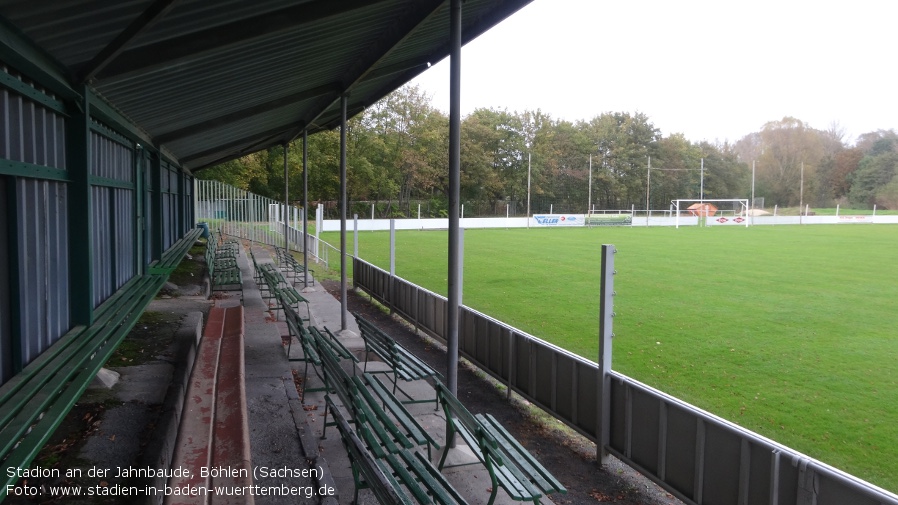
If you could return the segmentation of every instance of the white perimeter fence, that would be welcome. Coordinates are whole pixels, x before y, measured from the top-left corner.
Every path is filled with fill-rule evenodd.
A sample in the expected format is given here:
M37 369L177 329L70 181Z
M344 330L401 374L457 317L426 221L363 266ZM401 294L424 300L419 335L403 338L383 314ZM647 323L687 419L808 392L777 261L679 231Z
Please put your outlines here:
M898 215L792 216L736 216L732 214L702 218L681 213L679 217L660 212L656 215L619 215L629 217L629 221L610 221L606 224L588 223L588 216L583 214L539 214L531 217L489 218L461 218L460 225L464 229L487 228L543 228L597 226L630 226L643 227L648 226L667 227L690 226L739 226L837 224L898 224ZM440 230L448 228L448 219L444 218L423 219L394 219L396 230ZM359 231L385 231L390 229L390 219L357 219L357 223ZM340 230L340 220L323 220L319 229L329 232ZM347 226L349 230L353 230L353 220L349 220Z

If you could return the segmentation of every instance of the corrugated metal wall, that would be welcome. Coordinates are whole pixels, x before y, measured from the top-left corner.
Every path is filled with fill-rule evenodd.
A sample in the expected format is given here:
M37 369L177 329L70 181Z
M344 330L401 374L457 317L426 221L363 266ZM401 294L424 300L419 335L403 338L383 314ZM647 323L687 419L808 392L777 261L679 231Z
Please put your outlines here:
M0 256L0 347L3 357L0 361L0 379L7 380L17 368L26 364L56 341L70 326L69 291L67 185L64 180L66 167L65 122L56 98L16 72L0 64L9 84L0 88L0 159L10 160L12 169L25 174L44 166L54 170L55 181L40 178L1 176L0 229L3 239Z
M178 173L176 169L172 167L167 163L163 163L161 178L162 186L160 190L162 195L162 222L164 227L163 242L163 250L168 249L179 237L180 218L178 204Z
M66 169L65 130L64 117L53 110L12 90L0 86L0 159L4 159L61 169ZM43 89L0 62L0 71L4 72L11 78L21 82L21 87L35 94L45 96L49 100L56 100L55 96L44 93Z
M75 321L81 323L91 317L87 307L79 307L76 301L84 298L94 309L142 271L137 262L141 257L147 265L155 260L190 228L193 215L192 192L181 189L192 177L168 162L157 163L159 154L137 147L135 142L99 121L90 121L88 138L80 134L76 126L67 126L67 120L78 122L78 104L66 103L0 62L0 244L0 385L8 380L70 330ZM90 236L80 234L85 228L72 219L84 205L89 205ZM71 283L72 274L90 269L90 282ZM90 152L89 159L68 160L79 152ZM74 265L72 258L90 258L89 265ZM138 199L138 188L146 192Z
M8 233L9 228L7 207L8 203L7 192L7 178L0 175L0 385L12 376L12 346L10 317L11 319L10 300L9 255L8 250L9 246Z
M67 187L65 183L25 178L18 178L16 185L16 213L18 217L17 248L19 288L17 300L21 333L23 340L21 347L22 363L28 363L51 345L70 328L69 299L68 229L67 206Z
M91 161L90 165L92 208L92 227L93 299L94 307L98 306L136 274L135 257L136 228L135 189L135 169L133 144L121 138L101 125L95 123L91 135Z

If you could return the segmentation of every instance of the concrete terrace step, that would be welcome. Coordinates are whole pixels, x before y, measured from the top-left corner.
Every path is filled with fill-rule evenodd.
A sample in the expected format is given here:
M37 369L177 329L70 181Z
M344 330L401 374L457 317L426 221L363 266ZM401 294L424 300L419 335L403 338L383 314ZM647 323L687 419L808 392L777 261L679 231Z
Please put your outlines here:
M224 307L215 307L211 309L190 379L173 461L171 467L174 475L169 478L168 485L174 492L166 493L165 503L172 505L254 503L251 495L218 495L214 493L215 486L231 490L244 489L252 485L252 473L244 378L244 306Z

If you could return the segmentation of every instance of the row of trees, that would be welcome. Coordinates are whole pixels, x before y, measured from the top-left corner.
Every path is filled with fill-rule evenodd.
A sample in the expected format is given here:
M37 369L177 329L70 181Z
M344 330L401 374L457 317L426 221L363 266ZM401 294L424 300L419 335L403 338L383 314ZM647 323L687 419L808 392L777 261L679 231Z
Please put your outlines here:
M846 144L843 132L836 126L821 132L791 117L769 123L735 143L690 142L681 134L663 136L644 113L608 112L577 123L555 119L539 110L520 113L480 108L463 119L461 133L461 196L467 215L524 214L529 192L531 212L584 212L589 204L598 209L646 208L646 184L650 181L650 209L667 209L674 198L699 198L702 190L704 198L745 198L750 195L752 164L756 165L756 196L765 198L767 206L797 206L801 201L820 208L840 203L860 207L898 208L898 135L892 130L863 134L852 147ZM373 203L380 217L414 214L420 204L427 216L447 215L448 118L415 86L402 87L348 123L348 188L350 201L361 202L355 210L365 216ZM273 148L197 173L200 178L216 179L279 200L283 198L283 148ZM336 202L339 190L339 132L330 130L309 137L309 201ZM301 145L293 144L287 149L291 196L301 199Z

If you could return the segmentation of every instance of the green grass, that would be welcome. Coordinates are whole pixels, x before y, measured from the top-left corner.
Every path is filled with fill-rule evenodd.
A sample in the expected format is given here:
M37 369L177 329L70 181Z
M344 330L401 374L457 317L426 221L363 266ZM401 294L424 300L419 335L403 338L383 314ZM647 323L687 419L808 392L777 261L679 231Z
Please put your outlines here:
M469 230L465 231L464 304L595 361L597 353L600 245L607 242L616 245L614 369L784 444L892 491L898 490L898 333L898 268L894 268L898 244L898 225L817 225L738 228L602 228L510 230ZM447 251L445 232L397 232L397 275L445 295ZM384 268L389 268L387 232L360 232L360 256Z

